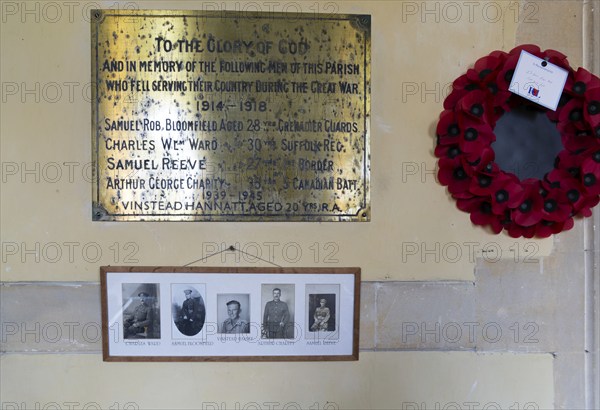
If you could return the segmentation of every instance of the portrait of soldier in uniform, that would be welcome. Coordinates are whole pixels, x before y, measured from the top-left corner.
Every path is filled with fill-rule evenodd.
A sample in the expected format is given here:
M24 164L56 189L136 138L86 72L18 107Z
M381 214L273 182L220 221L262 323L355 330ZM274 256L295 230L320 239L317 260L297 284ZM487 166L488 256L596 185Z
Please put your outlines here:
M251 332L250 319L250 294L246 293L225 293L221 294L217 294L217 319L218 327L217 332L224 335L229 334L248 334Z
M173 299L173 315L175 324L180 333L186 336L195 336L201 331L204 325L206 313L204 302L202 297L196 288L191 285L176 284L178 285L172 285ZM180 300L183 294L183 301Z
M294 285L263 285L263 299L265 295L265 287L270 288L272 293L272 300L267 301L264 307L262 326L262 337L266 339L273 339L294 338L294 325L289 306L294 304ZM286 290L285 299L281 296L283 295L282 289Z
M326 306L327 302L324 298L320 300L320 305L315 309L313 317L314 318L314 322L310 328L311 331L328 331L328 322L331 316L329 307Z
M306 312L306 328L307 326L306 338L310 340L325 338L331 340L338 338L339 330L339 311L339 285L319 284L312 285L307 285L306 294L307 307Z
M232 300L227 303L228 320L227 318L223 323L221 329L221 333L228 334L246 334L250 332L250 327L248 322L243 320L240 317L241 311L241 306L239 301L235 300Z
M123 310L123 330L125 339L133 339L146 338L151 339L160 338L160 331L159 314L158 309L155 305L154 299L158 296L158 284L123 284L123 297L124 301Z

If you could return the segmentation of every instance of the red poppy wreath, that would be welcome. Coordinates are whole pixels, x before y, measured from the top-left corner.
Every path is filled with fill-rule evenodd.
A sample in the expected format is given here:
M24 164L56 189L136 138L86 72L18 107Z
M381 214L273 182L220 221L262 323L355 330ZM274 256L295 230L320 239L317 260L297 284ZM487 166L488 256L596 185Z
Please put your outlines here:
M472 68L453 82L452 91L444 101L444 108L437 126L437 143L435 154L438 159L438 179L442 185L447 186L459 209L469 213L472 224L488 226L497 234L505 229L511 237L545 237L573 228L573 217L591 217L591 209L600 202L600 79L584 69L574 70L569 64L565 55L553 50L542 51L535 45L522 45L508 52L496 51L478 60ZM496 139L494 128L499 118L506 112L525 105L534 105L554 123L561 135L562 149L555 160L554 167L541 179L519 179L515 174L504 171L495 163L495 153L491 146ZM568 71L568 77L556 111L549 110L508 91L522 49Z

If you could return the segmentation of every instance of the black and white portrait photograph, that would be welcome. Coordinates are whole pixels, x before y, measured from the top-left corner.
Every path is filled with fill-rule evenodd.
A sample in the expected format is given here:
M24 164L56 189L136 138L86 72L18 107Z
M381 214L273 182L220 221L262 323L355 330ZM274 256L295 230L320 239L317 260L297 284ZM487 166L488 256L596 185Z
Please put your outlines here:
M330 331L335 331L335 302L336 294L311 294L309 297L309 332Z
M217 294L217 309L218 333L225 334L250 334L250 294Z
M190 337L195 336L200 333L204 326L206 314L205 302L203 295L205 291L205 284L171 284L172 313L175 326L173 330L173 337L178 337L177 330L181 335Z
M309 339L335 339L338 329L338 311L339 285L307 285L306 289L307 307L306 317L307 319L306 323L307 327L306 336Z
M122 283L123 333L125 339L160 339L160 319L159 296L159 289L158 284L146 283Z
M262 328L261 335L263 339L293 339L295 336L294 311L295 301L295 284L263 284L261 288L262 323Z

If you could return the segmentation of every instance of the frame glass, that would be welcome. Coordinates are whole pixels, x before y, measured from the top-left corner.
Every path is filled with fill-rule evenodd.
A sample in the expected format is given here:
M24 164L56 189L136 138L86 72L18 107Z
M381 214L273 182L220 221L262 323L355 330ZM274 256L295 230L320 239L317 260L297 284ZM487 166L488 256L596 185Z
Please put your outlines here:
M360 281L360 268L238 268L158 267L110 267L101 267L103 355L105 361L285 361L358 360Z

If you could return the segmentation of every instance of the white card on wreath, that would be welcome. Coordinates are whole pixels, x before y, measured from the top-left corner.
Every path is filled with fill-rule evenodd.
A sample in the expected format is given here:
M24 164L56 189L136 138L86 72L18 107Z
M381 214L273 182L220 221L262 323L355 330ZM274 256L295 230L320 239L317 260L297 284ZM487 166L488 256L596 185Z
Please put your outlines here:
M514 73L510 84L509 91L554 111L556 110L568 75L568 71L522 50Z

